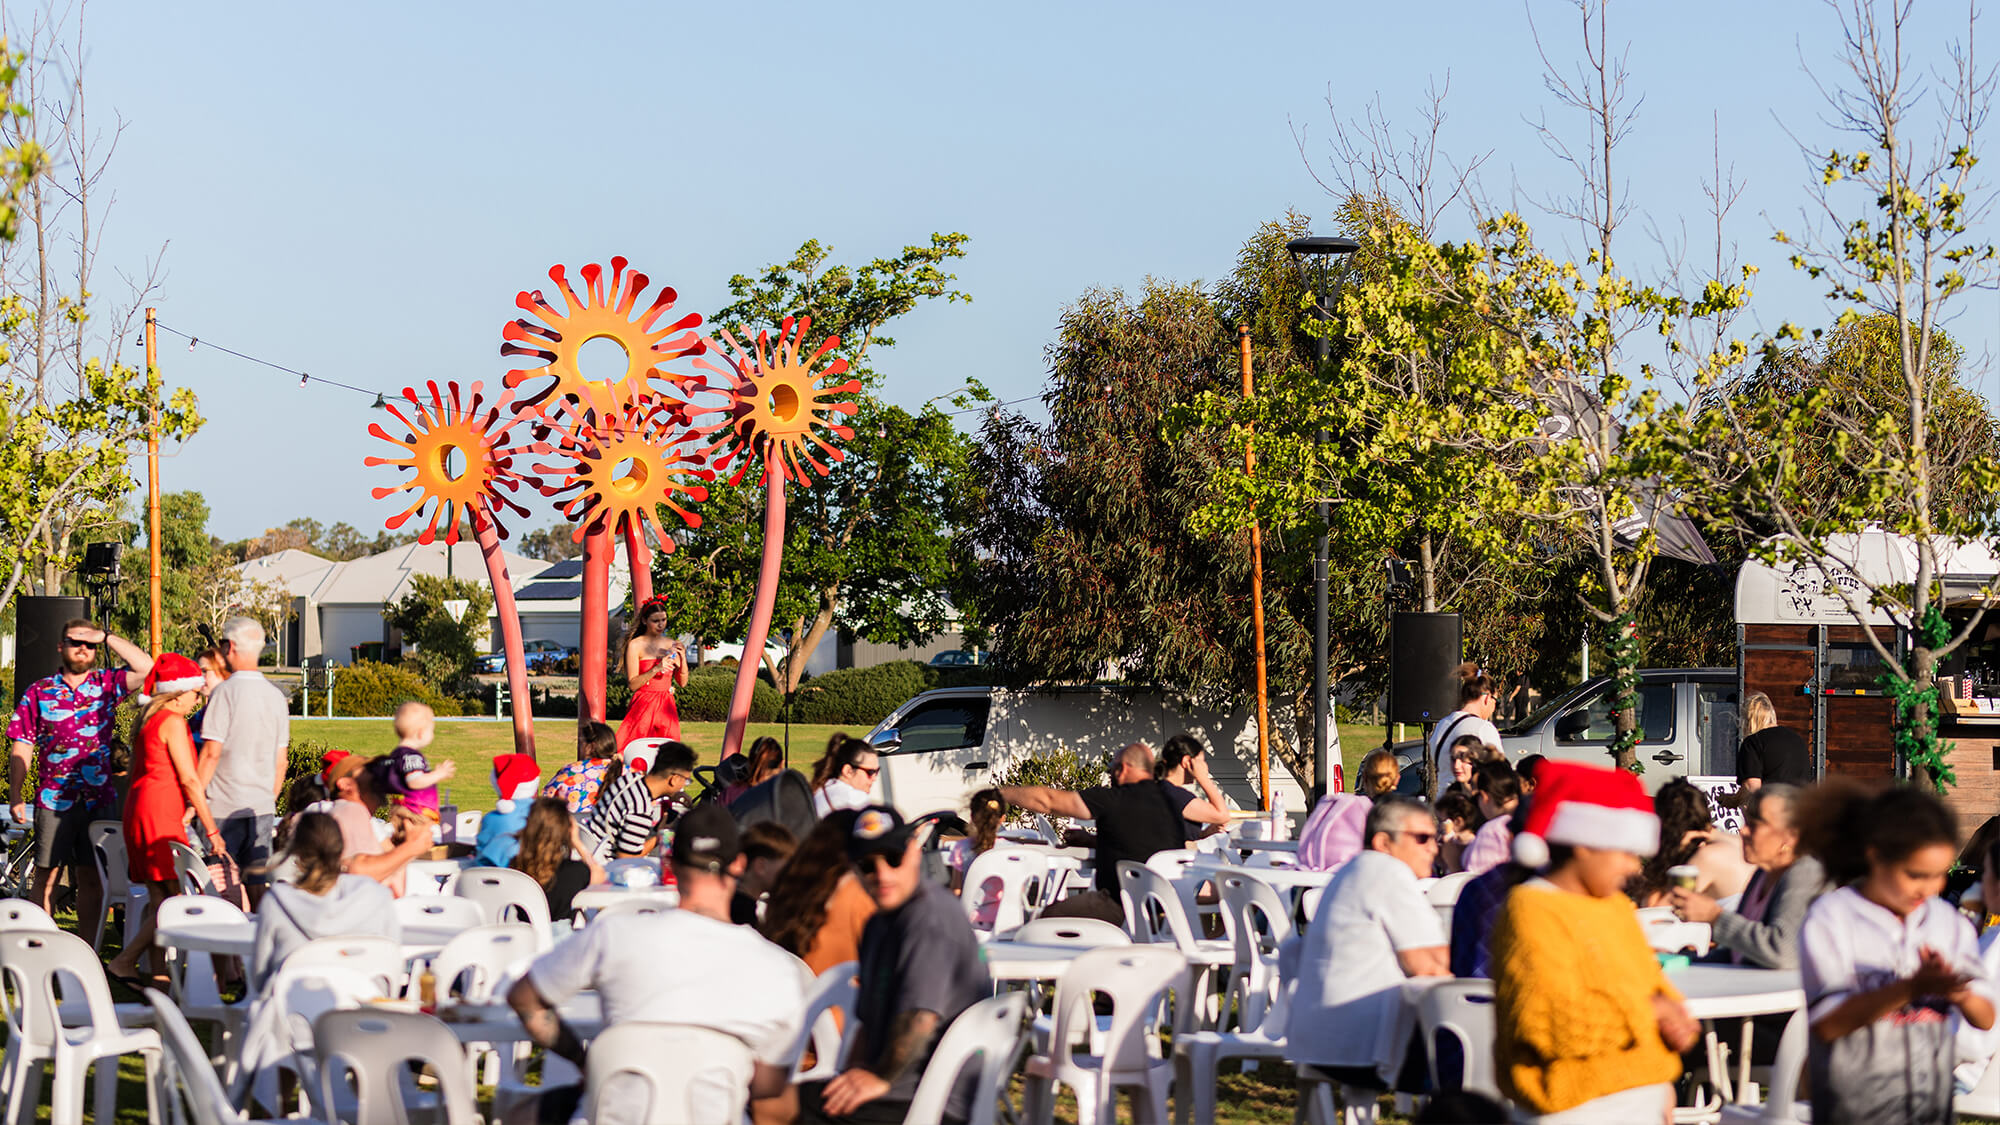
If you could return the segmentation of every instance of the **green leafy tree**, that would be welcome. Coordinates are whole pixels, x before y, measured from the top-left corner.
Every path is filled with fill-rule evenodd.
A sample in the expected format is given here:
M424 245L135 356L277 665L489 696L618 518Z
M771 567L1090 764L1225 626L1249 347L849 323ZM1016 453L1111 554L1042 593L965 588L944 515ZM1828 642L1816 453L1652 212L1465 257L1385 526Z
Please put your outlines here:
M559 525L554 527L533 529L522 536L516 549L524 556L552 563L579 557L583 547L573 539L573 528L565 525Z
M423 677L433 685L448 687L470 678L493 604L490 589L481 581L416 574L411 577L409 590L401 600L384 606L384 621L402 634L408 658L416 663ZM445 602L463 599L467 604L463 614L455 621Z
M217 549L206 528L210 512L203 495L197 491L164 492L161 497L161 519L163 643L168 649L186 654L206 646L199 627L212 623L203 603L210 574L220 566L226 568L227 560ZM127 550L121 568L125 578L113 618L115 630L128 637L146 637L151 604L146 584L146 548L144 519L125 522Z
M895 343L886 331L893 321L931 300L967 301L945 266L964 255L965 235L950 233L863 266L828 265L831 249L809 240L789 262L729 282L735 300L713 318L741 339L793 317L811 316L813 340L839 335L838 354L864 386L851 425L855 431L828 475L788 489L786 539L774 622L788 625L791 645L783 667L771 669L782 691L796 691L811 653L836 629L880 643L921 644L949 627L954 570L951 515L971 446L944 414L928 404L913 413L878 397L884 374L874 366L876 352ZM763 488L747 481L741 487L712 489L700 528L676 532L677 551L656 558L656 587L668 593L672 628L711 642L741 639L754 593L762 533ZM970 384L953 401L984 397L984 390Z

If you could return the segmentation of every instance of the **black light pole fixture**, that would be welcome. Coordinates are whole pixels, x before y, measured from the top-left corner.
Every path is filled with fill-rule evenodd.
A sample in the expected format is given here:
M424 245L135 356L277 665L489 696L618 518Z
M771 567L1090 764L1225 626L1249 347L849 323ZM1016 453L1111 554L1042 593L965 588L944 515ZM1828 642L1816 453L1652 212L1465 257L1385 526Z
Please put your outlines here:
M1330 505L1323 498L1319 503L1320 530L1317 538L1314 571L1315 615L1313 673L1314 731L1312 798L1316 800L1327 791L1330 718L1328 581L1330 542L1327 527L1330 520ZM1321 329L1317 347L1318 368L1323 376L1331 345L1331 294L1327 281L1333 256L1352 254L1360 248L1355 240L1337 236L1308 236L1288 241L1287 249L1304 273L1314 295ZM1317 439L1323 446L1329 437L1322 428Z

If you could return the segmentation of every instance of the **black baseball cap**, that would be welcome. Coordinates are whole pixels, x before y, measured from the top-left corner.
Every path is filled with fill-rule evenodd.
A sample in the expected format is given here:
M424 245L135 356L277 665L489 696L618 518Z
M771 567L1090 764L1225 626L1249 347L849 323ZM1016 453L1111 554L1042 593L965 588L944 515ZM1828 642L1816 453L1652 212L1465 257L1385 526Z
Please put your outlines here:
M851 862L858 862L875 855L888 855L900 860L913 830L893 808L881 805L874 805L861 809L856 817L846 845L847 856Z
M674 866L694 868L719 873L727 869L741 852L739 828L733 816L719 804L710 803L699 806L680 817L674 826L674 835L670 852L670 861Z

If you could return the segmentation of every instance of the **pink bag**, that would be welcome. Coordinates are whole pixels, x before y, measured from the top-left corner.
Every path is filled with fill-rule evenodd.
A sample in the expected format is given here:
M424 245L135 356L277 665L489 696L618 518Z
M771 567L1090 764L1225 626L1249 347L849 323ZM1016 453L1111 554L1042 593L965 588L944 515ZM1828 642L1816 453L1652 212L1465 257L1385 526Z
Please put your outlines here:
M1301 831L1299 839L1298 862L1303 869L1327 871L1336 870L1363 850L1365 823L1373 802L1364 797L1349 793L1330 793L1313 809Z
M208 870L215 884L217 896L246 911L248 904L239 866L227 852L218 851L208 857Z

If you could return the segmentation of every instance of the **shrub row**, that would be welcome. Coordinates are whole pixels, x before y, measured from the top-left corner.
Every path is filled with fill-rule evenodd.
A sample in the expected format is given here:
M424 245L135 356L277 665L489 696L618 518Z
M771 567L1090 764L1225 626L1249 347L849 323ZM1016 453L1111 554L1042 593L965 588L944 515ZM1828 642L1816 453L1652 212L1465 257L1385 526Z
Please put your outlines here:
M901 703L937 685L936 671L915 661L903 660L862 668L839 669L811 679L802 684L793 699L793 721L809 724L841 724L874 726Z
M391 716L403 702L414 700L428 704L440 716L458 716L463 712L458 700L444 694L415 673L401 666L358 660L354 664L335 670L333 685L333 707L335 715L345 717L368 716Z

